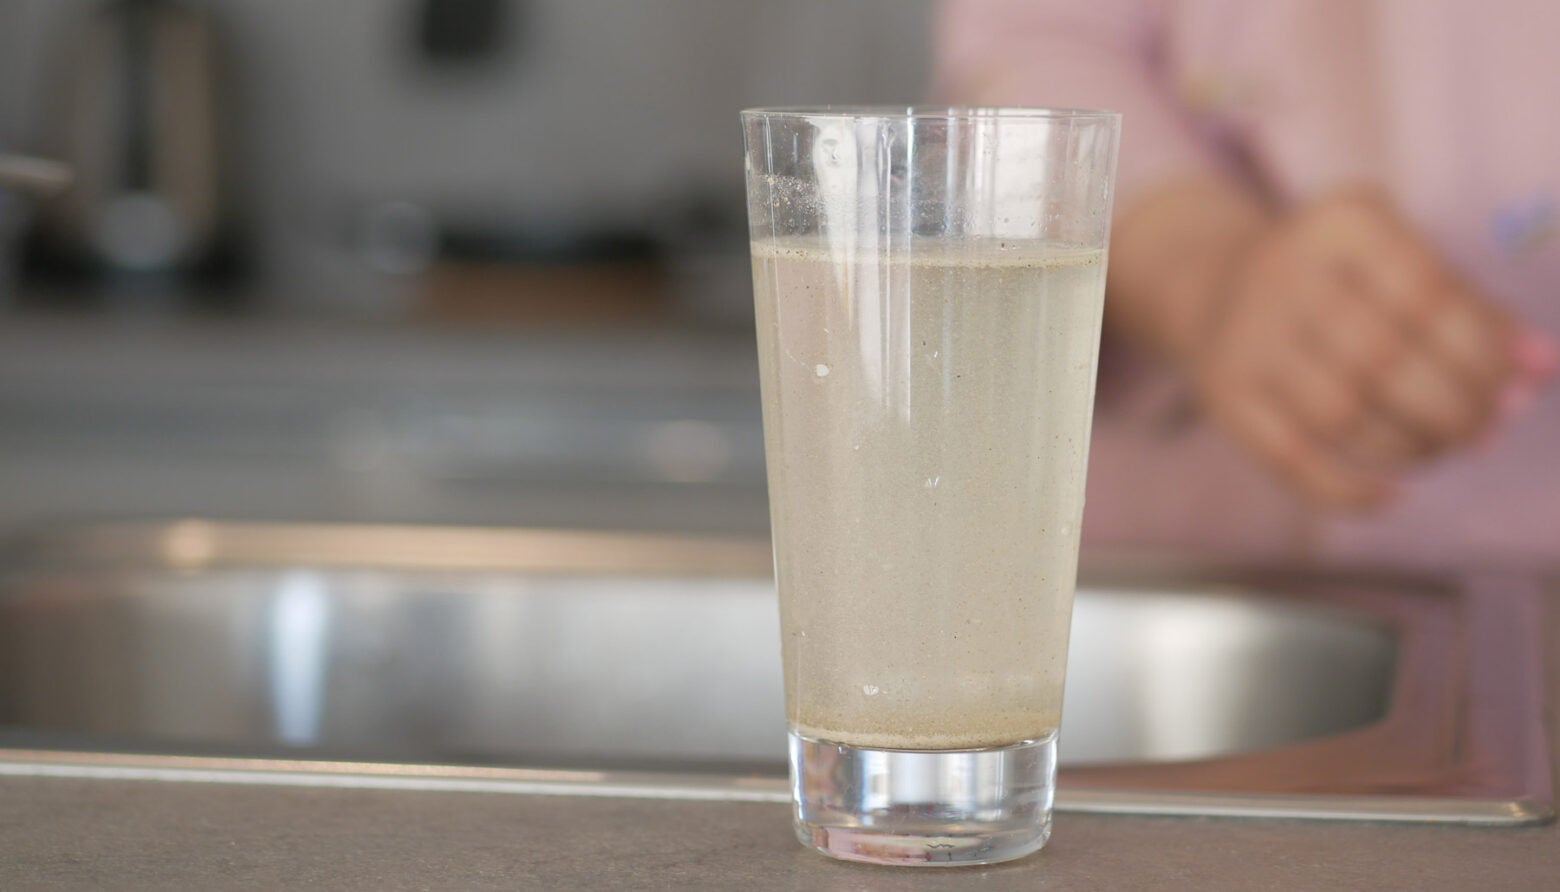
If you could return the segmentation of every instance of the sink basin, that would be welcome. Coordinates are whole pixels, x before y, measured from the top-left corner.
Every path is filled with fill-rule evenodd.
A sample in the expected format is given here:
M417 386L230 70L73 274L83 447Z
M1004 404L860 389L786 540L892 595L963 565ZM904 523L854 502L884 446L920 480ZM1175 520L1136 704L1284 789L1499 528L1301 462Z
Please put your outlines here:
M12 544L0 596L0 771L327 783L468 785L525 791L784 799L784 724L777 624L767 542L540 530L181 523L77 528ZM1547 754L1540 731L1537 650L1532 635L1537 583L1333 574L1265 574L1112 559L1085 567L1076 603L1063 734L1061 807L1147 812L1430 818L1516 824L1548 815ZM1482 684L1502 691L1470 712L1470 692Z

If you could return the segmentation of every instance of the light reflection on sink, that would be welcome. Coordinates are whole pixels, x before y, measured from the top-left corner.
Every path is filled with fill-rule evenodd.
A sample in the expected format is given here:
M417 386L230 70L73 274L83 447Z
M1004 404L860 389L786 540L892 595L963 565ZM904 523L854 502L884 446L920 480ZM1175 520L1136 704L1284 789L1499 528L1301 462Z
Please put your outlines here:
M765 542L533 531L185 524L90 529L18 543L0 587L0 746L448 764L782 772L784 730L777 622ZM1075 612L1062 757L1092 785L1106 786L1118 766L1150 788L1176 788L1167 772L1182 764L1204 767L1196 789L1229 789L1215 768L1289 752L1317 752L1390 726L1390 707L1405 696L1403 634L1424 636L1424 628L1406 626L1402 591L1387 599L1391 580L1356 598L1361 584L1264 585L1230 576L1128 571L1119 566L1085 573ZM1339 791L1356 795L1371 788L1362 780Z

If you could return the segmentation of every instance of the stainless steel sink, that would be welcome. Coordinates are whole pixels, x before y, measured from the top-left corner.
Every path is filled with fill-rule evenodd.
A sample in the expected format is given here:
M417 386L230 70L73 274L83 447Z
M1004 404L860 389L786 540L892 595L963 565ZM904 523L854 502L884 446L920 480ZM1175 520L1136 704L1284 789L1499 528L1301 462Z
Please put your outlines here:
M0 772L726 798L784 799L782 690L767 542L534 530L183 523L76 529L13 543L0 595ZM1525 822L1548 815L1547 751L1540 730L1534 584L1518 580L1253 573L1116 560L1086 567L1076 606L1064 727L1062 806L1102 810ZM1485 688L1501 692L1469 707Z

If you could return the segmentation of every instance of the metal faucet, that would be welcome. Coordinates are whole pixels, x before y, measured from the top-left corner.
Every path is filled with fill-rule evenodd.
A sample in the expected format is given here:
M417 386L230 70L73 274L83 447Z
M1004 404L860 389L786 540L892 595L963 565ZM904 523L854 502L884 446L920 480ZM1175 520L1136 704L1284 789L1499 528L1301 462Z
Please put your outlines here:
M61 162L46 159L9 155L0 155L0 191L13 190L37 196L52 195L68 187L74 178L70 168Z

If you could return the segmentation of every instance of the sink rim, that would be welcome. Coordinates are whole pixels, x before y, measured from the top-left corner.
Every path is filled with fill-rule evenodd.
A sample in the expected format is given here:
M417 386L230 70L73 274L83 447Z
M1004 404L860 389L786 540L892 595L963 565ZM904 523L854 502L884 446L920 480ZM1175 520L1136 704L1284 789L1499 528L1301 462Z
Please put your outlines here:
M39 750L0 749L0 776L30 777L437 792L659 799L790 804L790 785L785 777L747 774L598 771L454 766L450 765L221 758ZM1545 823L1555 818L1552 802L1539 797L1481 798L1313 794L1215 793L1164 790L1136 791L1071 786L1064 781L1058 786L1055 807L1060 812L1160 816L1375 821L1511 826Z

